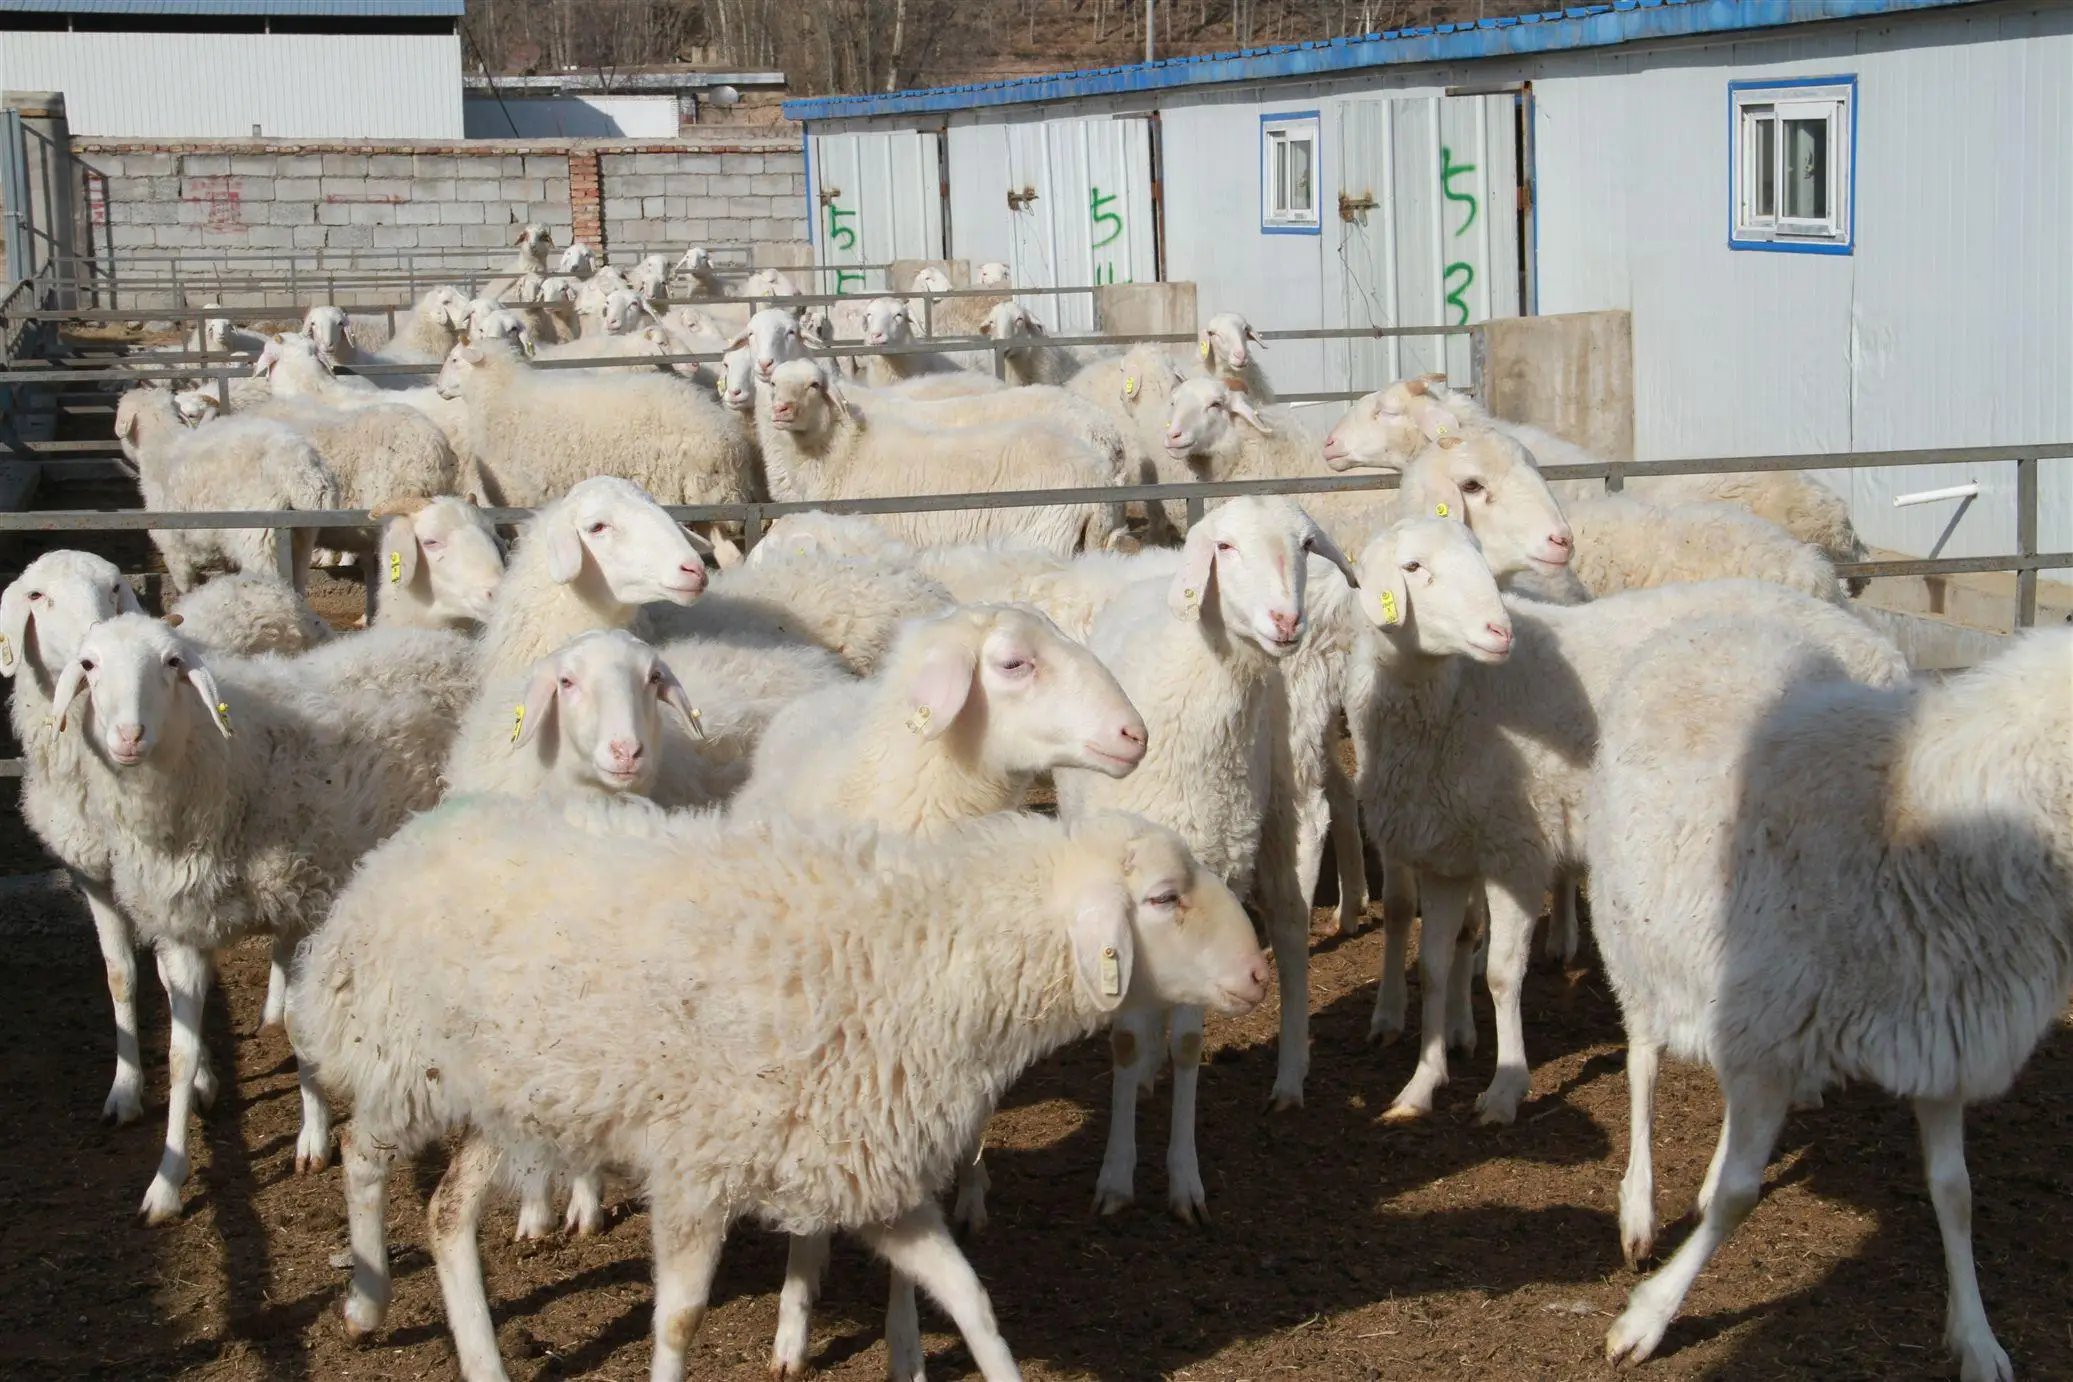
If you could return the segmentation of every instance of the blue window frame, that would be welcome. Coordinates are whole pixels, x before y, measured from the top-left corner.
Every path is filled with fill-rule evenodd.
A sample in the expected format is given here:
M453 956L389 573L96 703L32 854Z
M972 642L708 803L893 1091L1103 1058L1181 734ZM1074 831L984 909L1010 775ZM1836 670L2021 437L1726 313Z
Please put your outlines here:
M1841 76L1729 84L1729 244L1731 249L1850 255L1854 245L1856 76Z
M1320 202L1322 197L1319 111L1311 110L1263 115L1261 119L1260 206L1262 234L1321 234Z

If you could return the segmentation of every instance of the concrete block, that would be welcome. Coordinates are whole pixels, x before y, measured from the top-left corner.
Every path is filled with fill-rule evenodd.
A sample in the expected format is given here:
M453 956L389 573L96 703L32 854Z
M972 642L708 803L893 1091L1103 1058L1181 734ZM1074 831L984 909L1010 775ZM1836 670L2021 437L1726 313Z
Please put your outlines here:
M325 245L328 227L312 224L293 227L294 248L316 248Z
M542 179L536 178L517 177L499 180L497 196L506 203L516 203L521 213L525 206L543 199Z
M390 225L395 224L397 206L386 203L356 203L349 206L350 224L363 226Z
M154 241L158 248L189 248L202 244L202 234L196 225L180 224L155 227Z
M413 160L410 155L383 154L369 156L367 174L371 177L408 179L414 175Z
M133 205L127 209L127 220L140 225L170 225L178 222L181 203L176 200L166 200Z
M395 223L399 225L419 225L438 224L440 203L412 201L401 204L396 207Z
M495 180L476 177L464 176L455 183L453 198L460 201L482 203L495 200L498 195L498 184ZM468 169L469 174L479 170Z
M155 226L140 223L111 225L108 229L109 244L116 249L152 246L155 242Z
M327 175L321 179L320 189L321 195L327 199L338 198L348 200L362 200L366 194L366 180L362 178L352 178L332 176Z
M266 203L275 200L275 180L270 177L248 176L241 178L239 190L241 201L248 203Z
M317 178L323 173L321 155L286 155L278 159L275 171L276 178Z
M307 201L283 201L278 199L267 207L267 223L274 225L295 225L316 223L316 203Z
M669 213L667 205L668 199L659 195L643 197L641 201L643 218L650 220L660 220L666 218Z
M254 249L275 249L292 247L294 228L283 225L252 226L247 234L247 243Z
M619 197L606 197L603 202L603 214L608 228L618 222L635 220L642 215L641 204L638 199Z
M1141 335L1193 332L1198 329L1196 287L1192 282L1168 282L1102 286L1094 292L1096 330L1102 334Z
M462 226L462 243L468 247L488 249L500 249L510 245L513 238L509 226L502 224L486 224L479 226Z
M773 217L785 219L796 224L799 228L795 233L795 237L804 237L803 228L808 216L807 200L804 195L775 196L770 199L770 212Z
M291 178L281 177L274 180L275 201L301 200L314 202L321 194L321 181L316 178Z
M227 176L230 171L230 158L224 155L197 155L183 156L181 172L188 177Z
M740 244L751 240L752 221L718 217L708 219L709 231L708 242L712 244Z
M409 193L411 200L419 202L449 202L455 199L456 181L450 177L429 179L421 176L413 179Z
M421 226L419 233L419 243L421 247L437 248L442 247L456 247L461 244L463 227L455 224Z
M775 219L759 219L752 222L752 237L759 242L796 239L803 235L803 226L799 221Z
M710 191L708 178L704 174L682 173L668 175L664 180L666 194L683 197L706 195Z
M687 247L691 244L703 241L709 233L710 222L703 219L673 219L665 222L665 235L671 242L683 244Z
M754 177L748 174L726 173L711 177L708 181L708 191L710 195L721 197L742 196L752 195L754 188Z
M122 156L123 171L130 176L142 175L155 177L177 176L179 172L179 156L173 153L156 152L152 153L131 153Z
M329 226L340 226L350 223L353 205L341 202L321 202L315 206L317 223Z
M1500 418L1540 427L1607 459L1626 460L1634 457L1634 385L1631 319L1629 312L1619 310L1491 320L1483 325L1484 358L1479 374L1485 389L1483 405Z
M570 201L571 192L569 179L564 171L563 176L544 178L542 186L542 200L566 208Z
M211 214L211 207L205 202L198 200L183 200L177 204L177 223L185 225L199 225L208 220Z
M727 214L737 219L751 219L766 218L771 215L771 202L769 198L750 196L734 196L727 199Z
M357 225L333 226L327 235L326 246L332 248L373 248L373 233L371 227Z
M419 243L419 228L414 225L377 226L374 230L374 247L382 249L416 248Z
M327 177L365 177L368 155L351 153L326 153L321 155L323 175Z
M150 199L153 194L153 183L149 177L124 177L109 177L105 184L106 196L111 205L120 202L144 200Z
M407 198L411 195L412 183L408 178L370 178L364 181L361 195L370 200L386 200Z
M485 222L484 208L480 203L465 201L444 202L440 206L440 223L447 225L479 225Z
M567 161L564 155L539 155L529 154L522 157L522 176L542 178L567 177Z
M278 157L274 155L232 155L230 161L230 172L234 175L249 177L270 177L275 175Z
M764 173L751 176L750 191L755 194L769 196L789 196L795 191L794 180L789 175Z
M459 174L458 159L450 155L420 155L413 156L412 175L415 179L453 179Z
M630 198L662 195L665 191L665 180L663 176L656 174L625 177L608 180L606 186L611 194Z

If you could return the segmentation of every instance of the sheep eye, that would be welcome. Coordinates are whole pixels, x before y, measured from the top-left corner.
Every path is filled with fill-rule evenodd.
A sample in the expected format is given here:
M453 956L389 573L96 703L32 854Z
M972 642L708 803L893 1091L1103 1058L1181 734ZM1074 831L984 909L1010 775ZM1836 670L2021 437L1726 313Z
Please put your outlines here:
M1417 573L1421 568L1421 563L1415 560L1402 563L1401 570L1407 573Z
M1481 494L1485 488L1482 482L1475 480L1467 480L1460 485L1461 491L1467 495Z
M607 522L600 520L592 523L587 530L590 535L598 535L603 533L608 529L609 525Z
M660 668L651 669L647 679L650 685L660 685L663 681L663 677Z
M33 602L45 600L43 592L31 590L28 594L28 599Z
M572 690L576 687L573 679L566 675L562 675L558 680L560 688L566 690Z
M1179 899L1177 890L1172 888L1166 888L1148 898L1147 903L1152 906L1161 907L1169 907L1177 904Z
M1033 665L1032 661L1026 658L1018 658L999 664L999 670L1005 673L1020 673L1032 669Z
M180 670L184 665L183 660L178 654L169 656L166 660L165 664L168 669L176 671Z
M83 672L90 672L94 670L96 664L92 659L86 658L82 658L79 664Z
M1233 552L1235 549L1232 543L1225 541L1219 541L1216 545L1216 551L1223 553Z

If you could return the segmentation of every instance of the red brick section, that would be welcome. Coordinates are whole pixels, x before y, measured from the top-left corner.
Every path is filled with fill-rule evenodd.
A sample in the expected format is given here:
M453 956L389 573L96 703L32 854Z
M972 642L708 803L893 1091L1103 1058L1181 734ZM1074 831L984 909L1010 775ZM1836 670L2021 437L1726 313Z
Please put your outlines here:
M599 157L595 151L572 151L568 154L572 239L589 245L601 260L607 250L602 209Z
M186 139L176 140L74 136L70 144L74 152L209 154L307 154L322 153L471 156L569 153L572 160L587 154L593 161L600 154L679 153L764 153L797 150L800 146L796 137L732 133L723 138L689 137L672 142L539 140L535 141L412 141L396 142L221 139Z

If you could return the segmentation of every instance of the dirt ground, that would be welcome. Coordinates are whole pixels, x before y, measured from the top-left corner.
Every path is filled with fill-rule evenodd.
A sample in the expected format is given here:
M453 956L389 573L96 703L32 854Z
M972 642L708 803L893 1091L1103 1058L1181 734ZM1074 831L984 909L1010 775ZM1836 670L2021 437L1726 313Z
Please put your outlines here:
M1319 912L1309 1106L1286 1116L1261 1111L1273 1071L1274 1008L1211 1027L1212 1060L1201 1082L1201 1148L1214 1225L1190 1229L1164 1214L1165 1098L1149 1099L1141 1115L1139 1207L1103 1222L1088 1213L1107 1120L1107 1052L1094 1041L1037 1066L1012 1093L989 1135L993 1226L968 1248L1029 1379L1562 1378L1602 1376L1601 1336L1636 1279L1621 1266L1613 1216L1626 1109L1616 1012L1589 958L1568 974L1536 974L1526 994L1534 1093L1514 1128L1478 1127L1470 1103L1491 1069L1488 1001L1480 1009L1485 1044L1419 1127L1375 1121L1414 1063L1411 1048L1363 1046L1380 936L1327 940ZM163 1113L164 999L147 979L143 1015L151 1090L143 1123L114 1130L97 1121L113 1058L98 955L76 899L36 878L0 879L0 932L20 984L0 1015L7 1061L0 1076L0 1373L8 1378L445 1379L456 1375L421 1222L439 1158L398 1173L391 1211L398 1291L387 1329L365 1350L345 1344L336 1310L347 1274L329 1263L345 1244L338 1170L297 1179L292 1166L298 1106L288 1046L278 1031L254 1034L266 979L263 947L229 952L209 1020L210 1047L238 1078L201 1124L184 1219L147 1231L131 1217L156 1161ZM1910 1378L1948 1375L1940 1334L1944 1275L1908 1112L1880 1094L1852 1090L1788 1124L1765 1201L1699 1284L1646 1375L1665 1379ZM2073 1043L2062 1030L2043 1046L2011 1097L1974 1113L1971 1146L1981 1280L2000 1337L2026 1378L2073 1377L2073 1198ZM509 1205L493 1213L484 1232L489 1289L514 1379L645 1377L649 1298L645 1214L614 1184L610 1230L598 1240L514 1246ZM762 1378L782 1272L782 1241L747 1223L732 1234L691 1372L698 1379ZM851 1246L837 1246L810 1356L828 1378L882 1378L884 1272ZM1666 1216L1696 1189L1717 1127L1718 1100L1704 1072L1674 1069L1664 1079L1657 1167ZM971 1361L945 1321L924 1311L934 1378L972 1377ZM0 869L44 868L6 801Z

